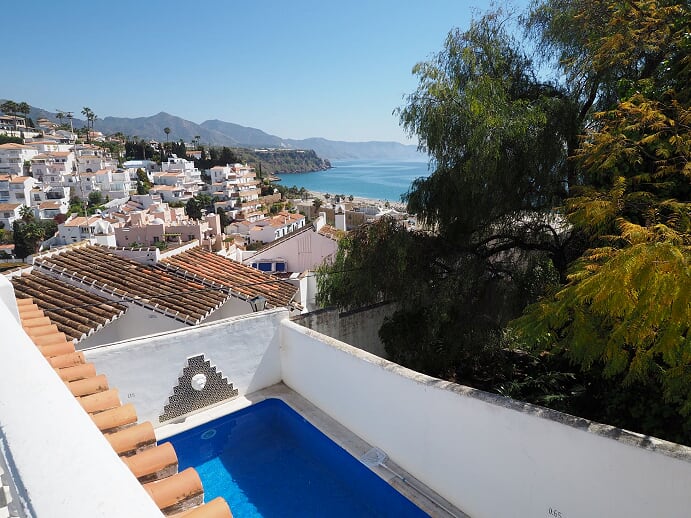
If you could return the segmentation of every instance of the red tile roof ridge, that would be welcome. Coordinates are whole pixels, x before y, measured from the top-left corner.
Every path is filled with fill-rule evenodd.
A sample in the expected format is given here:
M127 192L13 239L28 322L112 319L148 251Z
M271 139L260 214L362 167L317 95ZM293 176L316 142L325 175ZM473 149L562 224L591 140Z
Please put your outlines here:
M51 362L60 377L70 379L66 384L85 409L91 415L95 425L100 429L119 454L131 455L130 462L125 462L129 467L133 464L139 466L137 474L130 468L138 479L156 477L151 470L164 474L162 479L142 485L164 514L192 511L191 518L233 518L227 503L210 505L203 503L204 488L198 474L192 467L177 474L177 457L173 448L174 468L169 447L162 446L159 453L149 453L145 459L163 456L166 460L162 462L144 462L136 457L139 451L146 451L158 448L153 427L149 421L137 424L136 412L132 404L122 405L116 390L109 388L105 375L96 375L93 364L84 362L84 354L74 350L74 345L65 342L66 351ZM36 313L44 313L31 298L19 298L17 304L22 327L31 320L49 318ZM55 340L62 340L65 335L55 329ZM43 354L47 349L36 344Z

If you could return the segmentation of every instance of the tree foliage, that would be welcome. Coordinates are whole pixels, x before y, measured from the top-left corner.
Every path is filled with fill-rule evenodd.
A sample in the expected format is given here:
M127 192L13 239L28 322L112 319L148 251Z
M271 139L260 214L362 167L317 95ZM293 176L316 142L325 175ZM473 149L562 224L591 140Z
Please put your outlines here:
M691 14L681 3L632 2L630 11L617 4L610 7L603 25L604 36L589 44L594 68L603 70L618 67L629 70L627 78L618 84L621 97L610 109L597 113L592 130L586 133L575 157L587 182L566 202L566 212L572 226L587 235L591 247L572 265L567 284L554 295L529 308L525 316L514 322L526 345L564 353L583 369L601 368L604 377L619 378L624 385L658 383L666 399L685 415L691 415L691 339L688 332L691 319L691 279L689 263L691 256L691 118L688 83L691 40L688 31ZM582 12L585 19L592 13Z
M413 234L381 222L344 240L332 265L320 270L320 302L349 307L386 299L396 300L399 310L379 331L393 359L423 371L475 384L597 419L689 442L691 433L691 403L691 344L688 337L691 318L691 199L690 132L691 39L689 3L677 0L634 0L623 2L545 0L536 2L521 21L534 44L536 66L506 29L510 21L500 10L474 21L467 31L451 31L441 53L414 68L420 84L398 112L403 125L431 155L432 175L415 181L405 199L428 231ZM530 352L516 355L518 346Z

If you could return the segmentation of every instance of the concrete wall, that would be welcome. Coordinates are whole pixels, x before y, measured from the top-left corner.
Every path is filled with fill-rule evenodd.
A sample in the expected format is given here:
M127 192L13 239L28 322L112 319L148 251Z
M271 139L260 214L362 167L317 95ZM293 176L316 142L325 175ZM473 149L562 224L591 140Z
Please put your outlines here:
M332 308L319 310L292 318L293 322L386 359L386 352L378 334L380 328L385 318L393 314L396 308L394 304L388 303L375 305L349 312L341 312Z
M26 516L87 518L100 517L148 517L163 516L154 503L72 395L20 326L15 317L16 311L11 283L0 275L0 324L3 330L3 344L0 348L0 444L15 487L13 505L20 502Z
M133 402L141 420L150 420L155 426L189 357L202 354L221 372L241 395L253 392L280 382L281 374L279 347L279 321L288 317L288 311L282 308L183 329L175 332L153 335L84 351L87 361L93 362L98 372L106 374L111 384L119 389L123 402Z
M567 518L601 516L651 517L687 517L691 506L691 449L499 397L416 373L288 321L283 321L281 345L282 374L284 383L370 443L383 449L397 463L472 517L530 517Z

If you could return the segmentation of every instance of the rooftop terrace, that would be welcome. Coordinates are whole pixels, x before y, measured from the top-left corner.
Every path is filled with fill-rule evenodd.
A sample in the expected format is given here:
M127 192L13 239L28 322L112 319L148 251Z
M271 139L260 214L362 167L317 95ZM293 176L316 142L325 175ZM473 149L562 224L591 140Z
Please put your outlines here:
M397 475L387 478L393 486L409 480L460 517L461 511L475 517L520 516L576 516L683 517L691 506L691 449L425 376L291 322L287 309L275 309L87 349L84 359L119 389L122 399L136 406L138 418L152 423L158 439L279 391L309 420L323 429L332 426L344 432L343 442L381 448L387 454ZM0 277L0 319L6 334L0 353L0 442L15 501L23 502L28 516L112 517L160 516L160 511L57 374L45 360L19 324L16 300L10 282ZM237 395L220 397L216 391L203 389L193 408L171 397L189 388L183 380L194 371L220 373L237 391Z

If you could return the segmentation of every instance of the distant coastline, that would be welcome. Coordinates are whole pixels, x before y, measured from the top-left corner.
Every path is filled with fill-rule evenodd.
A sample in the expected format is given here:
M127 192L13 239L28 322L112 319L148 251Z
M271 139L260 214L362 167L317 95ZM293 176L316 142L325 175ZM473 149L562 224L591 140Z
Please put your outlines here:
M401 196L407 193L415 179L428 176L430 172L426 162L411 161L371 160L335 160L331 162L332 168L327 171L291 174L278 174L282 184L286 187L295 186L313 192L334 195L353 196L386 203L401 203Z

